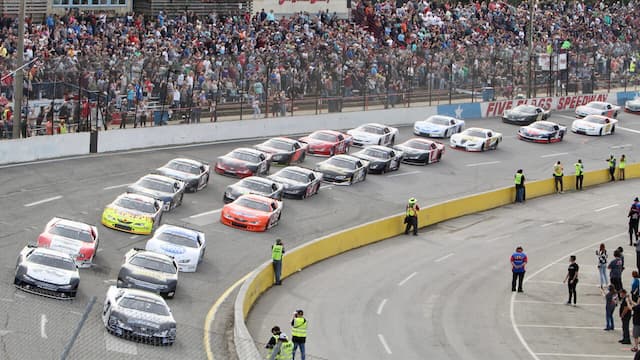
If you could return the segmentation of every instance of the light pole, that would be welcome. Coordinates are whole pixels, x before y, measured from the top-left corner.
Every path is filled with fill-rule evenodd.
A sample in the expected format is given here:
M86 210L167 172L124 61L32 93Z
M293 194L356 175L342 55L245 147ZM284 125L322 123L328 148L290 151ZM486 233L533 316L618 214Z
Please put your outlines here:
M19 1L18 32L18 41L16 54L17 58L17 66L18 70L15 75L14 90L13 101L14 99L14 113L19 115L17 122L14 114L12 137L16 139L20 138L21 133L22 113L23 83L23 70L22 70L24 58L24 29L25 7L25 1Z
M533 54L533 28L534 18L533 20L534 14L534 0L530 0L529 5L529 37L528 52L529 56L528 67L528 79L527 94L527 98L531 98L532 90L532 76Z

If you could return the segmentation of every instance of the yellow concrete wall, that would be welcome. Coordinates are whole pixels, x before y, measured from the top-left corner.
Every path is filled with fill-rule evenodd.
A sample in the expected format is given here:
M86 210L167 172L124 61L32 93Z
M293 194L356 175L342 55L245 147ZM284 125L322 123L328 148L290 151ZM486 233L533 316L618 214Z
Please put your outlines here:
M347 251L401 234L404 230L403 213L358 226L326 236L297 248L286 254L283 260L282 278L286 278L297 271L320 261ZM458 217L487 210L512 203L515 197L515 191L513 186L503 188L452 200L422 208L419 214L419 220L420 228ZM273 271L271 267L266 267L259 272L249 286L243 302L243 307L245 318L258 297L265 291L273 285ZM527 200L555 193L554 180L550 178L526 183L526 192ZM586 172L584 176L584 188L608 182L608 169ZM640 164L627 164L626 178L630 179L640 177ZM575 177L571 175L566 175L563 180L565 191L575 189Z

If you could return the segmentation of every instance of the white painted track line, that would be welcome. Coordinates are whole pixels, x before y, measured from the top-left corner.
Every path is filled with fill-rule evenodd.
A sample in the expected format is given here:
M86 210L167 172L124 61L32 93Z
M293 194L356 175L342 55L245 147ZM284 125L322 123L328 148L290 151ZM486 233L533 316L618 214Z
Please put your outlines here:
M416 275L417 275L417 272L414 272L405 278L405 279L398 283L398 286L402 286L412 278Z
M618 206L620 204L614 204L612 205L611 205L601 208L595 210L593 211L598 212L613 208Z
M487 162L483 162L477 163L466 164L467 167L473 167L478 166L491 165L500 163L500 161L491 161Z
M401 176L417 174L421 172L417 171L411 171L409 172L403 173L399 173L385 176L389 178L393 177L397 177Z
M387 299L383 299L379 305L376 313L378 314L376 315L380 315L382 312L385 305L387 301Z
M24 204L25 207L29 207L45 203L57 200L63 198L63 196L60 195L49 198L26 204Z
M454 253L450 253L446 255L439 258L434 261L437 263L443 261L450 257L454 255Z
M563 153L558 153L543 155L539 157L543 158L556 157L570 154L566 152L561 152Z
M110 186L104 187L103 190L108 190L120 188L129 186L130 184L128 183L126 184L122 184Z
M217 213L221 211L223 209L221 208L219 209L217 209L201 213L189 216L189 218L196 218L208 215Z
M386 342L386 341L383 335L382 334L378 334L378 336L379 340L387 353L387 354L391 355L392 354L391 350Z

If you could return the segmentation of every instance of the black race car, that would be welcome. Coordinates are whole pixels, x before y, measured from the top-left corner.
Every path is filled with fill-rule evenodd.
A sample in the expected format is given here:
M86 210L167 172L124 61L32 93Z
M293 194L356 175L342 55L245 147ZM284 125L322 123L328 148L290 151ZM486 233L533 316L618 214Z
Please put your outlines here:
M445 146L439 142L423 138L412 138L404 142L393 147L395 149L403 152L403 157L402 161L405 163L415 165L428 165L428 164L440 161L445 150Z
M371 145L351 155L369 162L368 172L381 174L390 171L398 170L403 158L403 152L385 146L377 145Z
M505 110L502 117L502 121L506 123L521 125L528 125L536 121L544 120L548 119L550 115L549 111L545 110L540 107L532 105L523 104L517 106L514 108L509 110Z
M323 174L323 181L324 181L336 184L350 185L365 180L369 164L368 161L351 156L342 154L343 155L336 155L328 159L317 164L315 170Z
M289 166L268 177L271 179L284 185L284 193L286 196L304 199L310 196L318 193L320 187L320 183L322 179L322 174L309 169L296 166Z
M210 167L208 164L194 160L183 158L177 158L170 161L163 166L155 170L154 173L163 175L182 181L186 184L186 192L194 192L202 189L208 185L210 174Z
M232 202L240 196L247 193L261 195L275 199L282 200L284 188L283 185L271 179L262 177L252 176L243 179L227 187L223 196L223 201L226 203Z
M127 192L149 196L163 203L163 211L169 211L182 204L185 188L185 182L161 175L150 174L142 177L127 188Z
M120 269L117 280L117 287L122 288L136 288L156 293L169 298L173 298L177 287L178 279L178 268L177 264L173 258L166 255L142 249L135 248L128 251L125 255L125 261Z
M284 137L276 137L254 146L257 149L270 155L270 159L272 163L277 164L289 165L293 162L304 162L309 145L296 140Z
M14 281L15 286L27 292L49 297L61 299L75 299L80 280L78 269L73 256L60 251L28 245L20 253L16 265Z
M248 148L237 148L229 153L218 158L215 167L216 174L227 175L242 178L255 175L264 175L268 174L270 167L269 155L259 150Z

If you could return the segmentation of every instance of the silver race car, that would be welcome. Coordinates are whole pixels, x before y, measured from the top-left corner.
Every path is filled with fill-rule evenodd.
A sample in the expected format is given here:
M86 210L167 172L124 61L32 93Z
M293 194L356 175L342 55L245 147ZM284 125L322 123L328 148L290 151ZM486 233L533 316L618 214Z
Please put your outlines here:
M121 288L135 288L153 292L169 298L173 298L177 287L178 279L178 265L174 259L164 254L142 249L135 248L128 251L125 255L125 261L120 269L117 280L117 286Z
M105 301L101 315L104 325L110 334L134 340L161 345L172 345L176 338L176 322L173 317L170 309L163 298L155 294L146 291L133 289L122 289L111 285L107 292Z
M202 189L208 185L210 174L210 167L208 164L195 160L183 158L177 158L170 161L153 172L163 175L185 182L187 192L194 192Z
M184 182L166 176L150 174L142 177L127 188L127 192L149 196L163 203L162 207L164 211L169 211L182 204L184 194L186 187Z
M74 256L55 250L37 247L32 245L27 245L19 254L15 271L14 283L16 287L28 292L49 297L61 299L70 299L75 298L80 280L78 268L74 260Z

